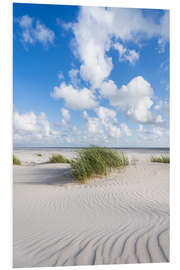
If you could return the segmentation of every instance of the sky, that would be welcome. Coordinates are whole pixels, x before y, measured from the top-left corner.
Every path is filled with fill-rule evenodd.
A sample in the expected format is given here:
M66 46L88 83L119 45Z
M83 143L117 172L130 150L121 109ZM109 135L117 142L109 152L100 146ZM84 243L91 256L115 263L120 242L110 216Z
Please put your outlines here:
M88 7L36 4L13 4L13 139L15 147L49 146L73 147L95 145L113 147L169 147L169 11L165 10L118 8Z

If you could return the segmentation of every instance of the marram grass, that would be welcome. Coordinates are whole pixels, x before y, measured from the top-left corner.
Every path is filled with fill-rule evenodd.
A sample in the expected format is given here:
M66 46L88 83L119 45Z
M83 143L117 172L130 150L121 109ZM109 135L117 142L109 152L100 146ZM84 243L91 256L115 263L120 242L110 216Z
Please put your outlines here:
M86 149L81 151L80 150L79 156L71 161L71 166L73 171L73 175L78 181L82 183L86 183L87 182L89 178L97 176L106 176L112 169L116 168L120 168L129 165L129 161L127 157L126 157L124 153L119 154L114 150L98 147L90 147Z
M170 163L170 157L167 155L163 155L159 156L152 156L151 158L151 162L166 163Z
M49 160L49 163L70 163L68 159L59 154L55 154L57 155L52 155Z
M13 165L21 165L21 161L14 155L13 156Z
M42 157L42 154L38 153L36 155L40 157Z

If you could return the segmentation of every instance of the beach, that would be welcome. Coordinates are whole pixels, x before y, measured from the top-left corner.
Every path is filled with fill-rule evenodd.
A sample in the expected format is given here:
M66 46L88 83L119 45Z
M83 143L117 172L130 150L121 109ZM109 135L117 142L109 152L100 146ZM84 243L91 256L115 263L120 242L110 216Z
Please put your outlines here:
M77 157L79 149L59 149L34 148L24 149L14 149L14 153L22 162L22 166L13 166L13 267L65 266L82 265L115 264L148 263L159 262L169 262L169 164L151 162L151 155L160 155L166 151L158 149L128 149L123 150L131 161L128 166L120 170L115 170L105 177L91 179L87 184L81 184L73 178L70 164L51 164L47 162L52 154L61 154L70 159Z

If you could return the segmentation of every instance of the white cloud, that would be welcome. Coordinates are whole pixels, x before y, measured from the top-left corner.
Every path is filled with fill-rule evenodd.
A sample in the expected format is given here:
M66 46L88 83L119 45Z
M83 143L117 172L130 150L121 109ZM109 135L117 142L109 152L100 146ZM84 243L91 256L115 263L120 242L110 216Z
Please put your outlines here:
M163 123L165 121L163 120L161 115L157 115L155 119L155 122L158 123Z
M88 118L88 116L87 111L83 111L83 118L87 120Z
M151 86L141 75L132 79L127 85L123 85L119 90L114 82L110 80L102 84L100 92L104 97L109 99L111 105L118 108L129 118L140 123L145 123L149 124L158 123L162 123L163 121L162 117L159 114L158 116L151 112L151 108L153 104L153 100L154 94L153 90Z
M75 86L76 86L76 88L79 82L78 76L79 72L79 70L78 69L74 69L74 68L69 71L69 76L71 81L74 87Z
M109 136L113 138L117 138L121 137L121 130L119 126L118 127L118 122L116 116L116 112L114 110L104 107L100 106L102 107L100 107L96 109L96 113L99 118L100 123L104 126L108 135Z
M83 112L83 118L86 120L87 124L87 129L89 133L92 133L97 135L103 136L107 139L109 137L117 139L121 137L121 130L117 123L116 112L108 108L104 107L101 106L95 110L98 117L89 117L86 111ZM100 137L100 141L103 138L103 137Z
M112 68L112 59L104 54L106 50L107 52L110 48L110 42L107 31L103 22L110 19L110 18L108 13L104 14L104 9L86 8L82 7L78 18L78 22L73 25L73 31L75 35L75 40L77 44L76 49L79 56L82 62L80 69L81 76L86 80L91 82L94 87L98 87L101 82L105 78L109 75Z
M144 130L143 125L141 124L139 124L137 129L135 129L139 132L145 131Z
M138 135L141 139L147 141L145 142L149 142L149 145L159 145L161 143L163 145L169 145L169 129L165 127L153 126L150 128L141 130L141 131Z
M51 94L51 96L55 98L56 99L64 99L65 101L66 106L72 109L80 109L78 110L84 109L88 109L96 107L98 103L97 103L95 95L90 90L86 88L78 89L75 88L71 85L67 85L64 82L60 84L59 87L56 86Z
M132 136L132 133L128 126L124 123L123 123L119 126L121 126L121 128L126 136Z
M134 65L135 63L139 58L139 53L134 50L130 50L126 48L120 43L118 43L118 42L114 44L114 48L118 51L119 55L119 61L129 61L130 64Z
M14 126L15 130L18 129L16 130L21 130L26 132L27 131L31 131L31 132L35 130L36 130L37 117L36 116L33 112L27 113L21 115L17 112L14 112Z
M121 61L123 57L126 53L127 52L127 48L125 48L122 44L117 42L118 43L114 43L114 47L119 53L119 60Z
M32 43L30 44L37 42L41 43L43 46L47 46L49 42L50 43L52 44L54 40L55 35L53 31L44 25L39 22L38 19L34 24L34 19L27 15L25 15L18 19L18 22L22 32L21 33L21 37L23 42L26 43Z
M168 11L164 13L159 24L145 17L144 16L141 10L137 9L113 8L89 7L81 7L77 23L73 23L72 27L75 37L75 44L74 46L75 54L79 56L81 63L80 72L83 79L89 81L92 85L95 88L99 87L103 80L109 76L113 67L112 58L106 54L112 47L112 36L117 40L120 38L121 42L129 41L137 43L140 38L144 39L147 38L157 37L164 42L168 40L169 36L169 22L168 24L169 15ZM139 57L138 53L134 50L129 50L126 58L130 63L134 63Z
M63 120L66 126L60 125L52 125L47 119L46 114L42 112L38 115L33 112L28 112L21 114L15 110L13 117L13 133L14 145L38 146L42 145L43 146L50 146L57 145L59 146L72 145L77 142L77 138L79 138L79 143L81 143L81 132L74 125L71 129L68 125L70 121L70 116L69 111L63 108L61 112L62 112Z
M125 58L129 61L129 64L130 62L133 66L135 63L139 58L139 53L138 53L134 50L128 50L128 54L126 56L125 54Z
M59 18L57 18L56 21L57 25L61 26L65 31L66 29L66 31L71 29L73 25L74 24L70 22L66 23L62 20Z
M71 118L70 115L70 114L68 110L64 108L62 108L61 111L63 119L62 118L62 122L66 127L69 123Z
M88 113L86 112L88 111L83 111L83 117L86 121L86 126L88 133L92 134L96 134L97 137L100 134L104 134L103 126L99 118L97 117L89 117Z
M155 110L156 110L160 111L163 115L164 116L168 119L169 119L169 105L168 101L159 100L161 101L157 102L159 103L154 106Z
M34 19L28 16L29 15L24 15L24 17L23 15L19 21L19 23L20 27L25 28L31 28L32 26L33 20Z
M109 99L111 104L114 106L116 106L115 101L115 100L117 93L117 87L115 83L113 82L115 81L109 80L104 82L101 85L100 92L103 97L104 95L104 97Z
M120 127L114 125L110 123L109 124L108 129L108 133L110 137L115 138L117 139L121 137L122 135Z
M143 130L139 131L138 135L139 139L139 143L141 143L141 145L150 146L154 146L152 147L159 146L157 147L162 146L160 147L168 146L169 144L169 131L168 129L163 127L153 126L153 127L146 129L143 128Z
M52 45L54 38L54 32L46 27L46 26L42 24L38 21L37 20L35 29L33 29L34 36L35 40L36 40L43 44L44 45L48 45L46 44L51 43Z
M87 129L89 133L93 133L96 134L100 133L103 134L104 132L101 126L101 124L98 118L94 117L88 117L87 120Z
M159 39L158 40L159 49L158 52L160 53L164 53L166 44L166 42L169 38L169 14L170 13L166 12L163 17L162 17L160 21L161 27L160 31L161 35Z
M60 135L60 132L52 129L49 122L46 118L46 116L43 112L38 115L37 115L33 112L28 112L23 114L19 114L19 113L15 111L13 117L14 140L15 143L19 143L21 144L25 142L25 143L29 143L31 144L44 142L50 142L58 136Z
M18 20L19 24L20 28L21 26L22 32L22 38L23 42L28 43L32 43L30 44L34 43L34 39L32 35L32 31L33 27L32 28L33 18L30 17L26 15L25 15L21 17L22 18Z
M165 52L166 41L164 39L160 38L158 41L158 46L157 50L158 48L158 53L160 53L160 54Z
M169 26L169 12L167 11L163 14L165 15L161 17L160 22L160 34L161 38L165 39L163 40L168 40L169 38L169 29L170 31Z
M156 139L157 138L162 137L164 132L163 132L162 128L158 127L153 127L152 132L152 133Z
M115 111L105 107L101 106L96 109L96 113L100 119L102 123L104 126L108 125L109 122L116 123L117 123L116 114L116 112Z

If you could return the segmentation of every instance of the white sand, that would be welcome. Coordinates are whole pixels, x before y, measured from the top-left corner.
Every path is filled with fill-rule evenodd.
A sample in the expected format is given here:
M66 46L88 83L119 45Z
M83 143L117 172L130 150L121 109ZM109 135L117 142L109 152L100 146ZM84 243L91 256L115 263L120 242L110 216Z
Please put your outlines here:
M79 184L72 179L69 164L34 164L46 162L51 152L45 153L43 157L36 157L35 152L18 151L14 152L18 157L25 162L23 166L14 166L14 248L14 267L50 266L73 265L110 264L132 263L165 262L169 261L169 164L163 164L151 163L148 155L134 153L130 156L139 160L135 166L130 166L119 172L114 172L106 179L95 179L84 185ZM74 153L64 153L66 157L72 157Z

